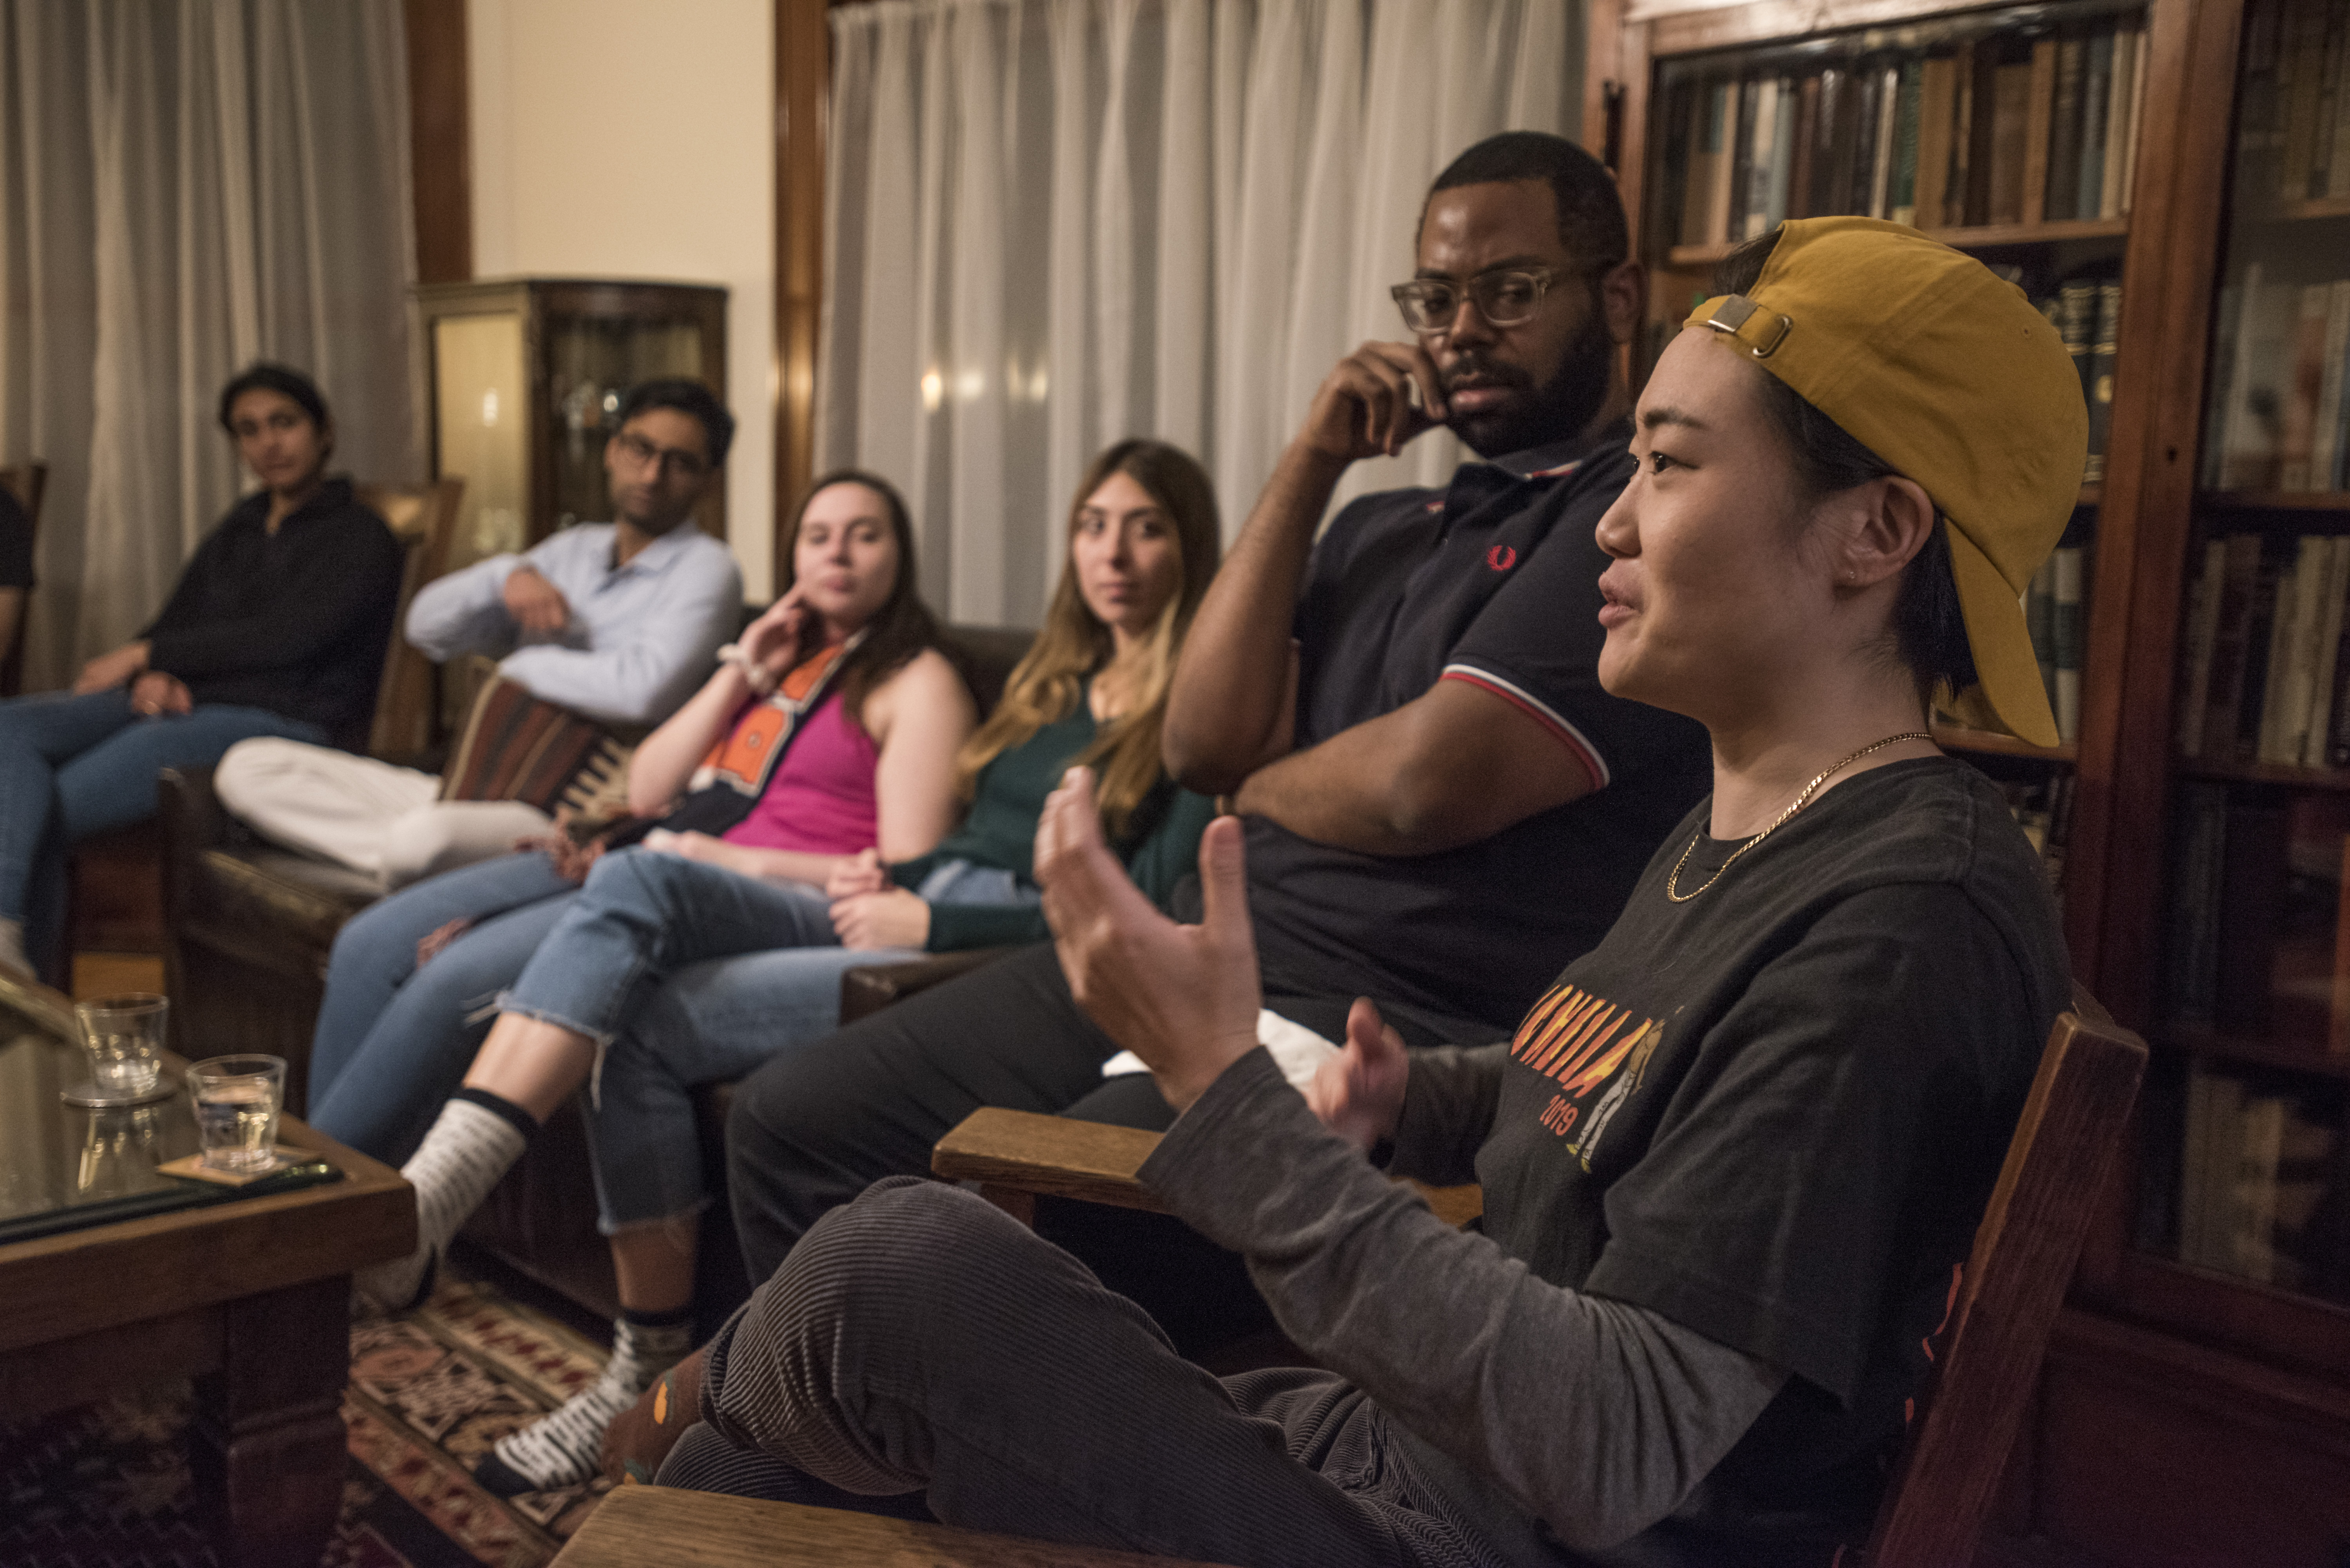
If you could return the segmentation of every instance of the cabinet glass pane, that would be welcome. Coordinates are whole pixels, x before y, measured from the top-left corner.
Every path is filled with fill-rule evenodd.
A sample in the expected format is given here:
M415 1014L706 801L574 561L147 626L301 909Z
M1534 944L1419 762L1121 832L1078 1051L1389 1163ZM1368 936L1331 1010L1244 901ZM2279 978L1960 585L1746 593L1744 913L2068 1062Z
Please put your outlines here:
M454 569L499 553L517 551L528 545L529 482L522 317L517 312L442 317L433 323L438 472L466 481L449 565Z
M549 416L554 423L554 521L558 529L581 521L608 521L610 516L608 491L602 460L605 442L617 430L617 414L628 389L642 380L671 376L706 380L699 329L691 324L553 317L548 322Z

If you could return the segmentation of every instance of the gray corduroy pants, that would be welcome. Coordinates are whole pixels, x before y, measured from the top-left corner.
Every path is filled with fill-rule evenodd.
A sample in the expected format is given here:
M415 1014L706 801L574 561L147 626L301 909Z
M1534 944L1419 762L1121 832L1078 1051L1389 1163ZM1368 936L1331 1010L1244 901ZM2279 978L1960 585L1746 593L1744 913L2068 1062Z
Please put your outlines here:
M1358 1388L1326 1371L1282 1369L1219 1379L1179 1357L1146 1313L1100 1285L1082 1264L967 1191L899 1177L881 1183L821 1220L712 1344L702 1391L703 1425L689 1432L660 1472L660 1484L923 1517L971 1528L1228 1563L1466 1568L1495 1560L1470 1523L1415 1469L1385 1417Z

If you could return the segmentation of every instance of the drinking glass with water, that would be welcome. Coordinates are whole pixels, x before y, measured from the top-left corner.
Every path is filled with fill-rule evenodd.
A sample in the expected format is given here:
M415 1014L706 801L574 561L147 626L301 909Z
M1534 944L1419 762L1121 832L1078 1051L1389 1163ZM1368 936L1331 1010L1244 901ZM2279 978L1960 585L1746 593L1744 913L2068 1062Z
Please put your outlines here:
M188 1075L204 1165L219 1170L246 1175L268 1169L274 1165L276 1139L286 1064L282 1058L260 1054L215 1057L191 1065Z

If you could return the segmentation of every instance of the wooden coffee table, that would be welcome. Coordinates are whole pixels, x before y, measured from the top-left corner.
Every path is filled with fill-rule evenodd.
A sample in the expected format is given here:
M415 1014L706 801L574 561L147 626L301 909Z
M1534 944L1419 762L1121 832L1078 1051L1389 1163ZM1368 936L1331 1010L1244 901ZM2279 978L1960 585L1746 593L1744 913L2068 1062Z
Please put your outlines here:
M97 1223L0 1245L0 1417L18 1420L189 1376L197 1394L190 1460L226 1563L315 1568L337 1521L347 1460L339 1402L348 1374L348 1278L355 1269L408 1252L416 1241L413 1190L393 1171L287 1117L278 1141L316 1151L344 1176L324 1185ZM79 1110L60 1102L58 1087L84 1076L69 1004L61 995L0 978L0 1219L94 1202L172 1203L180 1189L152 1168L197 1147L185 1088L143 1113Z

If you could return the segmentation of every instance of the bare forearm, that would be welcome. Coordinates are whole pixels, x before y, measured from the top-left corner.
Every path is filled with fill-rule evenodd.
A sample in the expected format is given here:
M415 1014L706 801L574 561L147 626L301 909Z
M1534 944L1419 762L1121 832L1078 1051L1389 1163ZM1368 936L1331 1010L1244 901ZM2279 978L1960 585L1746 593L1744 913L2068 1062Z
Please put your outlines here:
M641 742L630 760L628 792L629 810L640 815L652 815L675 800L730 718L753 693L739 667L723 665L694 697Z
M1162 745L1170 772L1186 785L1206 794L1229 793L1266 755L1279 753L1288 737L1274 735L1285 708L1290 666L1289 642L1294 614L1315 527L1345 468L1346 462L1297 441L1286 450L1203 600L1185 645L1170 697Z
M741 873L771 881L794 881L822 888L845 857L803 852L729 845L723 865Z
M1304 752L1295 752L1250 774L1232 800L1239 815L1266 817L1305 839L1369 854L1404 857L1430 853L1482 837L1415 808L1398 779L1399 759L1365 726L1357 726Z

